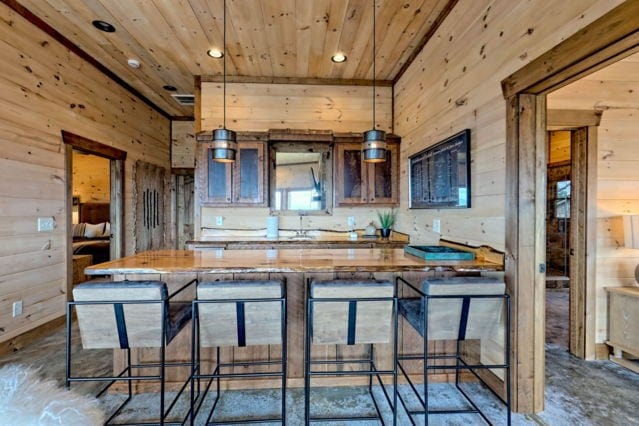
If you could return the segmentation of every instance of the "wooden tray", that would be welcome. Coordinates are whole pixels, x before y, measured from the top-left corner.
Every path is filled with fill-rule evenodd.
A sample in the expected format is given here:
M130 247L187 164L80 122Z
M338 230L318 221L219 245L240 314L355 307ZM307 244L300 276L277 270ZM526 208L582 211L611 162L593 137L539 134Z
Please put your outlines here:
M419 257L426 260L474 260L476 255L472 252L467 252L448 247L440 246L405 246L404 251L409 254Z

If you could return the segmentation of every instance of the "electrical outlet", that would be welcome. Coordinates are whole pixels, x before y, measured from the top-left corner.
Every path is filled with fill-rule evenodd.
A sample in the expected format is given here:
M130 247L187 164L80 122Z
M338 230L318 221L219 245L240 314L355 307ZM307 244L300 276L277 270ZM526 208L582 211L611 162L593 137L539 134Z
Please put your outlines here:
M216 222L215 220L216 226L223 226L224 219L223 216L216 216Z
M356 222L355 217L351 216L349 216L347 220L347 225L349 230L353 230L355 228Z
M37 231L40 232L52 232L54 229L54 218L52 217L39 217L37 220Z
M440 219L434 219L433 222L433 232L440 233L441 233L441 223Z
M12 313L12 315L14 318L18 316L22 315L23 311L23 304L22 300L18 300L20 301L13 302Z

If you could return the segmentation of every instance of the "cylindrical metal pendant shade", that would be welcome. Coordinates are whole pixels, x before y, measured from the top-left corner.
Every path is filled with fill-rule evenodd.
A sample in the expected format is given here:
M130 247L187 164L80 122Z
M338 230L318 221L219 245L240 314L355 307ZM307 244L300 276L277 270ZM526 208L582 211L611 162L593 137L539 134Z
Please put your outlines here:
M214 130L213 135L212 160L220 162L231 162L235 161L237 147L236 136L236 132L224 128Z
M365 162L382 162L386 161L386 136L384 131L373 129L363 133L364 140L363 143L363 153Z

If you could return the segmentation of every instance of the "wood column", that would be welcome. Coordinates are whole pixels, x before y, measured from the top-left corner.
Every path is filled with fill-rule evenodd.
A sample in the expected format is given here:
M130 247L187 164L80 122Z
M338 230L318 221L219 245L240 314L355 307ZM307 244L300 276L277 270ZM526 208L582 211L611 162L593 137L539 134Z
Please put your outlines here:
M544 377L545 361L544 357L545 291L545 228L544 219L546 176L546 147L545 96L519 94L509 98L507 105L507 136L506 163L507 199L511 200L506 206L506 283L512 299L513 314L511 328L511 369L513 410L520 412L535 412L543 410L544 398Z

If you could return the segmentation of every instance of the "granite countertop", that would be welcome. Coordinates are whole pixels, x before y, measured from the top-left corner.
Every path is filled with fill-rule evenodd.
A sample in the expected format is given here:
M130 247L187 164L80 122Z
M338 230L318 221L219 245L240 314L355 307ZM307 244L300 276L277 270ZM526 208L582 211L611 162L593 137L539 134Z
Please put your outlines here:
M250 273L323 272L345 271L343 272L380 272L425 271L441 268L452 269L458 271L503 271L503 264L483 259L463 261L426 261L411 255L404 253L403 249L391 248L376 248L324 249L310 248L304 249L251 250L250 251L232 250L197 251L193 250L166 250L145 252L113 261L91 266L85 269L86 275L100 275L146 273Z

